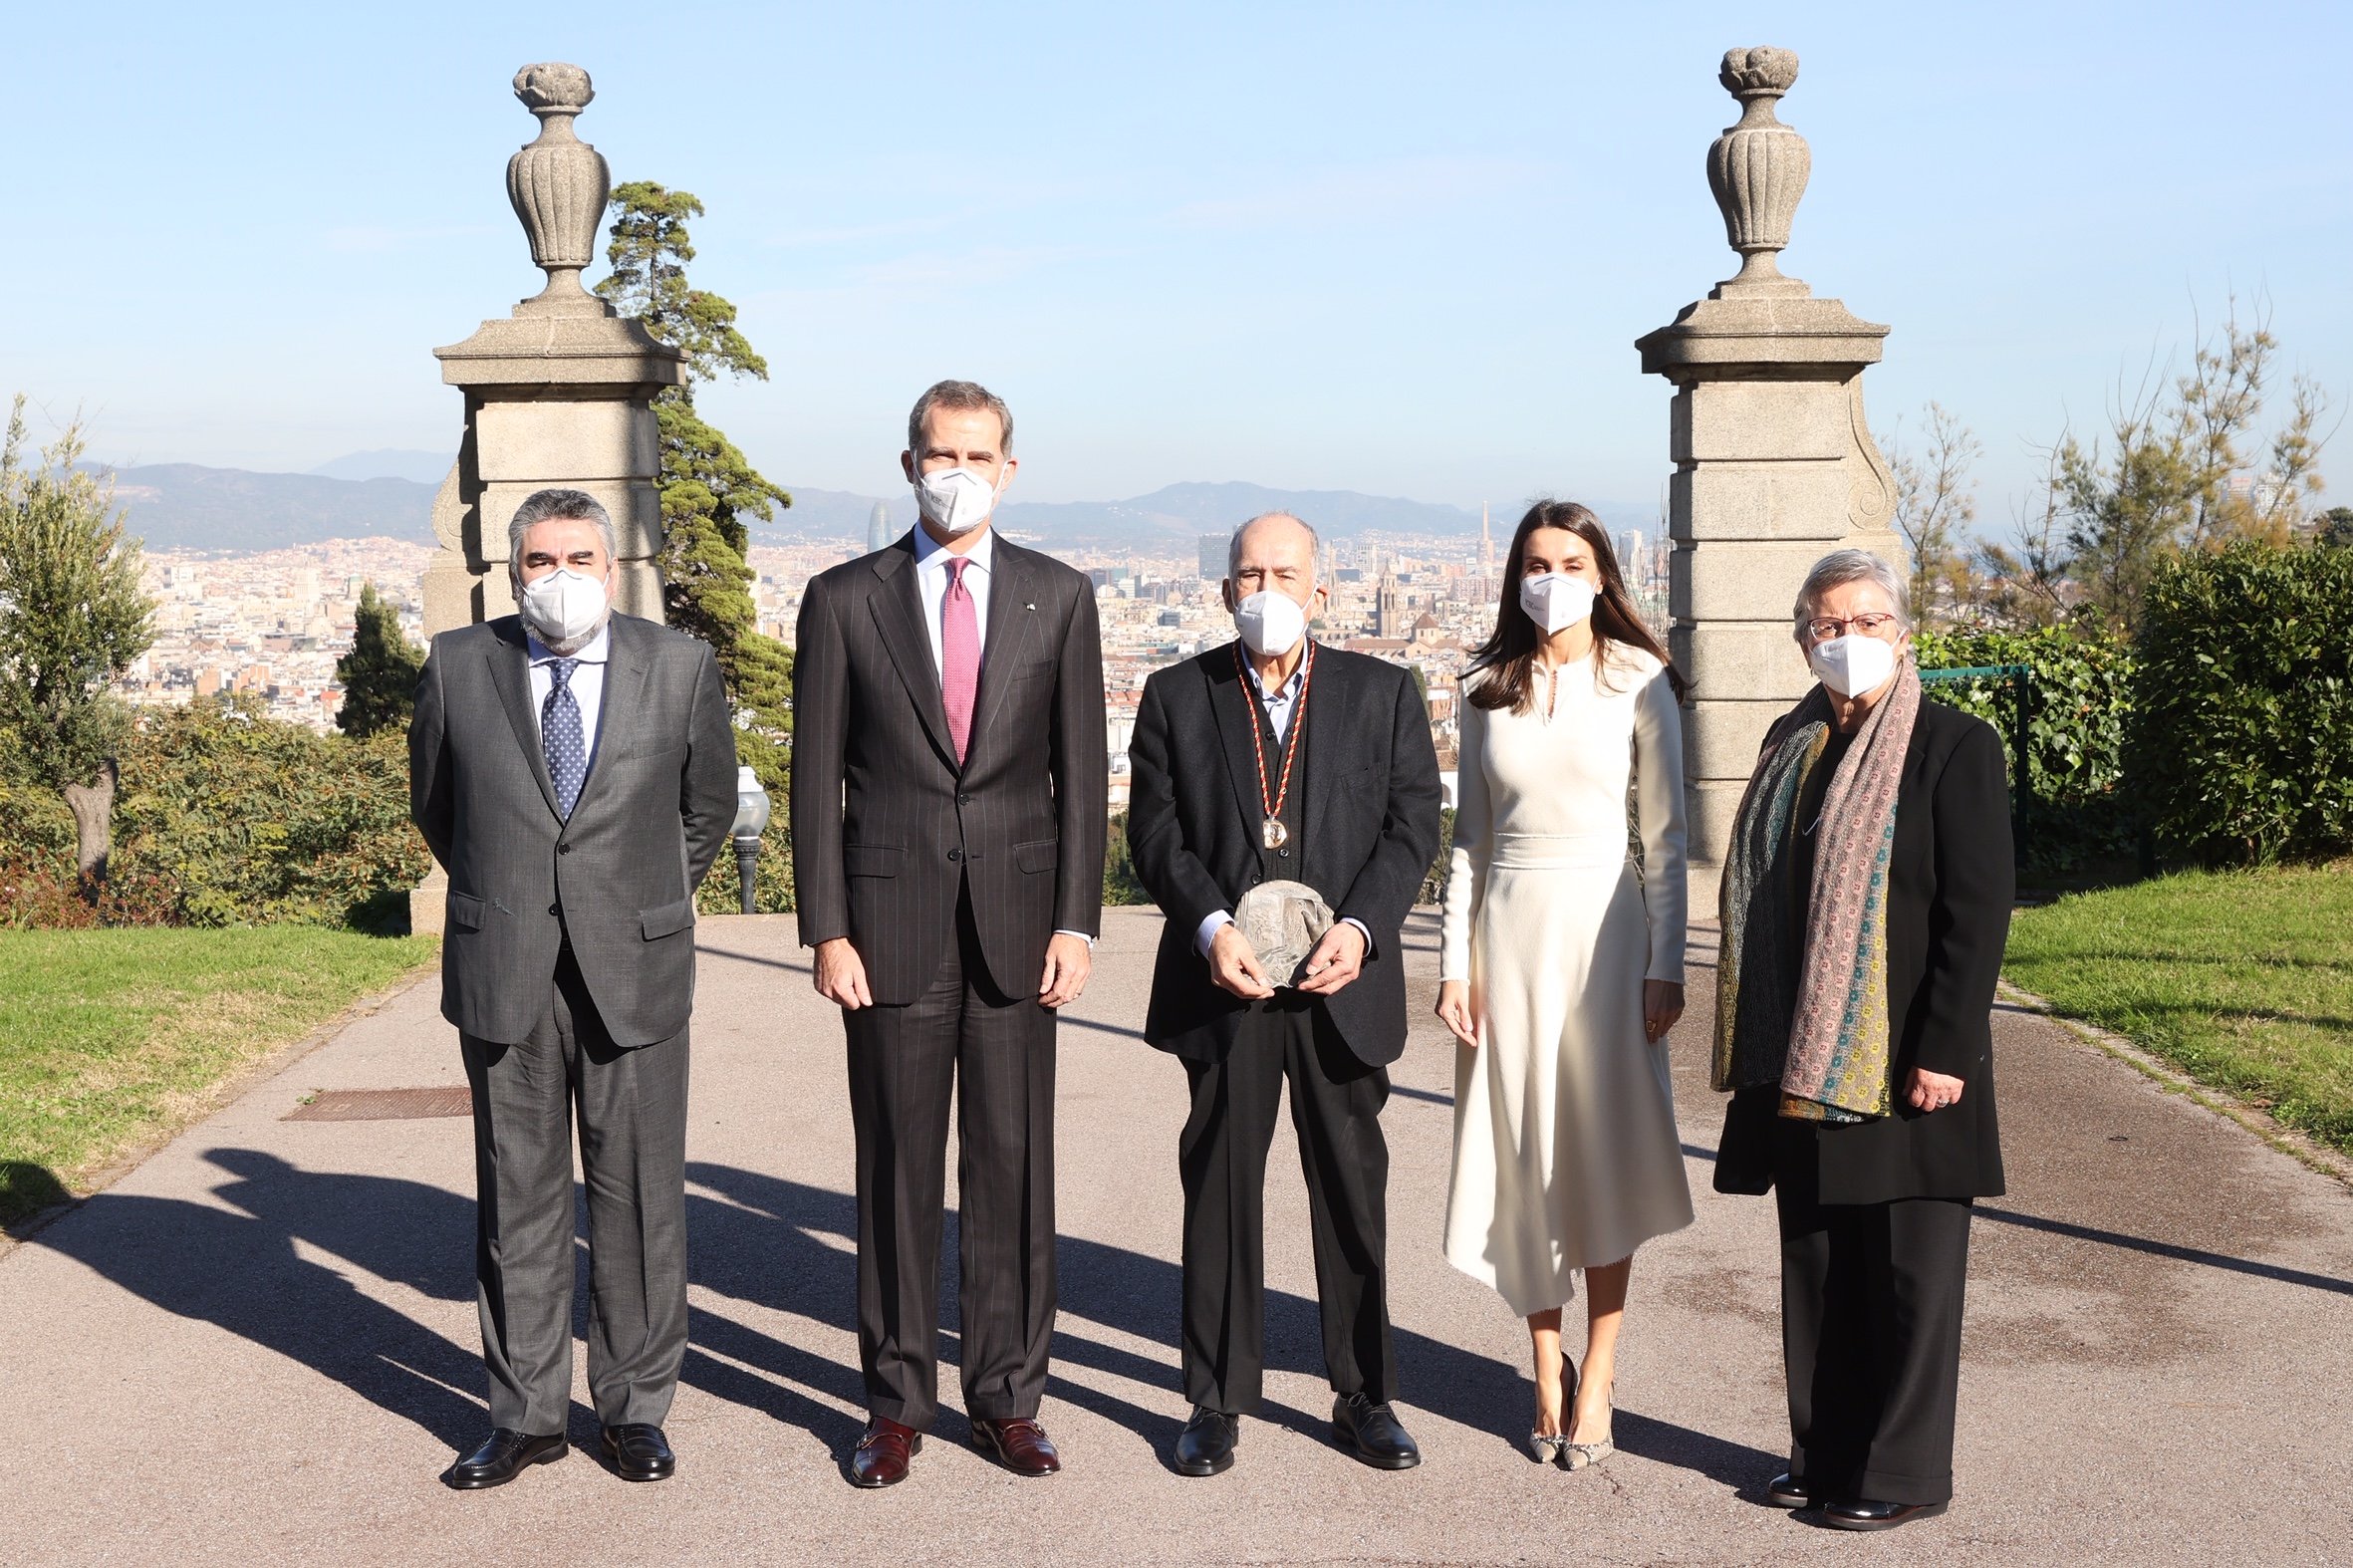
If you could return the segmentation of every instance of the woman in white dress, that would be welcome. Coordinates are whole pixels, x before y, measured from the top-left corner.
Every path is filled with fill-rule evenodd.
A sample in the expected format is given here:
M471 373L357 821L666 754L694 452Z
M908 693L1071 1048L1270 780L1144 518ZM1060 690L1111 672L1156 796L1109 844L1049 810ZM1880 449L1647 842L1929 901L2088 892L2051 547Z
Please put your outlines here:
M1478 652L1464 684L1455 826L1445 896L1438 1015L1457 1037L1453 1160L1443 1249L1452 1264L1493 1287L1530 1328L1537 1404L1530 1447L1538 1459L1577 1469L1610 1454L1614 1356L1636 1247L1694 1218L1674 1115L1664 1037L1684 1008L1686 838L1679 703L1684 684L1633 608L1600 519L1577 503L1542 501L1520 521L1504 573L1496 632ZM1579 1270L1586 1272L1588 1329L1582 1377L1563 1363L1560 1323ZM1643 855L1639 872L1629 857L1629 783Z

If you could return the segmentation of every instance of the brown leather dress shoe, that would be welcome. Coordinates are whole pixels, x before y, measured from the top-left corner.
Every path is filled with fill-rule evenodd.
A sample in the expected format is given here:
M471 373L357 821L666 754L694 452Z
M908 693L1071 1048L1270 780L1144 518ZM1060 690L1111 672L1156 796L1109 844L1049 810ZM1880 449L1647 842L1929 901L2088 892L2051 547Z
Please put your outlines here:
M908 1475L912 1455L921 1450L922 1435L899 1423L877 1416L872 1418L855 1450L848 1468L848 1477L854 1486L876 1488L897 1484Z
M975 1419L971 1423L974 1446L1013 1473L1025 1476L1044 1476L1058 1472L1061 1467L1058 1451L1040 1424L1031 1418L993 1421Z

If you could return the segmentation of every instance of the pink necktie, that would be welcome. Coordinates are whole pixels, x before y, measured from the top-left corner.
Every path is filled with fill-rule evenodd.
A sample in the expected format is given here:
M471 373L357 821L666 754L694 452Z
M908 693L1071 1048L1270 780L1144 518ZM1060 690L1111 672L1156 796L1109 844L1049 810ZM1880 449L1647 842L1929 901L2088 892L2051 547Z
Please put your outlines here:
M966 759L976 694L980 650L974 600L962 582L963 572L969 564L967 558L952 556L945 563L949 578L942 604L942 690L949 731L959 765Z

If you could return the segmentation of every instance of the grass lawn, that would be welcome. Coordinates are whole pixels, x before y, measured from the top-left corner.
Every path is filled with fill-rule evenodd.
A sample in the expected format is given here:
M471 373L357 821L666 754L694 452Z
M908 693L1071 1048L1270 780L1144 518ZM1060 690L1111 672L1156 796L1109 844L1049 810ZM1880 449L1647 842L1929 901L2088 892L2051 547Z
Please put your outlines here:
M2267 1109L2278 1121L2353 1155L2353 862L2332 867L2177 875L2128 887L2068 896L2045 908L2018 912L2013 921L2004 971L2014 983L2051 1001L2060 1011L2119 1032L2199 1079Z
M283 925L246 928L0 931L0 1223L57 1200L135 1147L212 1109L217 1088L238 1069L299 1038L354 1000L386 987L429 958L436 948L431 937L385 938L316 927Z

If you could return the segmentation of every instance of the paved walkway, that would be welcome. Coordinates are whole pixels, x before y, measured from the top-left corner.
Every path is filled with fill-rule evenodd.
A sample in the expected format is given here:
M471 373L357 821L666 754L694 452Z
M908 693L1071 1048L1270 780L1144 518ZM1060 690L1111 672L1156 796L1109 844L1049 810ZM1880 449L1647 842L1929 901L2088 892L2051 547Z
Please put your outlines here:
M1529 1419L1519 1323L1438 1257L1452 1054L1429 1014L1436 935L1426 915L1414 927L1416 1032L1390 1110L1393 1300L1406 1411L1428 1462L1402 1475L1367 1471L1327 1446L1303 1193L1286 1125L1269 1197L1271 1402L1226 1477L1180 1480L1159 1462L1184 1415L1175 1359L1181 1070L1137 1040L1157 916L1115 911L1092 990L1064 1028L1059 1125L1064 1312L1046 1418L1070 1463L1057 1479L1017 1482L964 1449L953 1409L904 1487L855 1493L838 1470L861 1425L852 1325L850 1147L839 1023L812 996L788 918L706 920L690 1146L693 1341L669 1430L683 1458L674 1482L630 1487L581 1452L492 1493L450 1494L434 1475L484 1429L470 1279L470 1145L465 1121L285 1122L307 1091L461 1083L429 980L351 1026L0 1260L0 1429L11 1435L13 1484L0 1512L0 1562L642 1562L929 1560L1457 1562L1893 1560L1898 1554L1965 1562L2353 1561L2353 1196L2040 1019L2005 1009L1995 1020L2013 1195L1983 1207L1970 1300L1955 1513L1886 1538L1809 1527L1754 1500L1784 1446L1770 1203L1706 1190L1719 1106L1702 1082L1708 970L1674 1041L1697 1224L1641 1253L1621 1368L1618 1459L1578 1476L1531 1465L1513 1444Z

